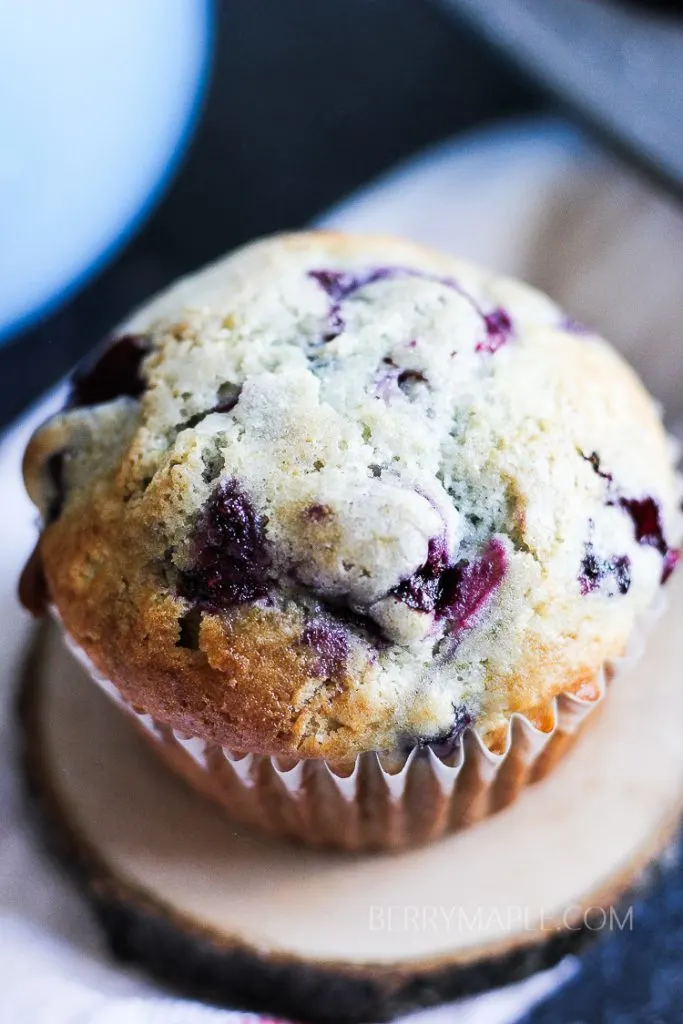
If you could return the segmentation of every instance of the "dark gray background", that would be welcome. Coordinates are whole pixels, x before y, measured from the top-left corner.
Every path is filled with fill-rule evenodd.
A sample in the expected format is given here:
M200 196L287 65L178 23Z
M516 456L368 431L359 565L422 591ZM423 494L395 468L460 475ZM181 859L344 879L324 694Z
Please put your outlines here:
M258 234L301 225L339 198L422 146L478 123L541 106L543 101L536 91L429 0L221 0L213 80L200 126L181 171L161 207L126 251L67 306L0 351L0 422L8 422L90 348L133 306L175 276ZM581 976L529 1017L528 1024L575 1022L615 1024L661 1024L683 1021L683 871L677 866L656 884L650 897L635 905L633 931L604 937L584 955Z

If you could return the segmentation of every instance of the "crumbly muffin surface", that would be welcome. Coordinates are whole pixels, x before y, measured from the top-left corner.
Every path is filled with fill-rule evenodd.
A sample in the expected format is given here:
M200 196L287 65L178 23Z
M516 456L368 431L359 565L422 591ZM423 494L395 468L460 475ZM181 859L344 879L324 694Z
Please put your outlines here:
M679 532L677 488L666 438L654 404L628 366L607 343L569 323L551 301L527 287L397 239L312 233L261 241L175 286L135 315L95 364L76 377L70 406L35 434L24 461L27 486L44 519L40 556L50 595L69 633L132 703L182 731L240 750L336 757L426 743L445 751L472 722L493 747L501 747L513 711L547 724L553 696L565 690L591 697L600 666L623 653L638 617L647 610L676 563Z

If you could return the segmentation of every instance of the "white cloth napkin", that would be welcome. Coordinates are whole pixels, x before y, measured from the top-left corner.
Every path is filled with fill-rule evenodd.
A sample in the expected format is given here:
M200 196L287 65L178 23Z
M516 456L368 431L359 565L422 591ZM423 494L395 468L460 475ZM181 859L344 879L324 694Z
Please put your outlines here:
M329 214L324 223L356 230L381 230L413 236L532 280L561 300L571 313L595 324L627 350L654 390L679 417L683 409L674 387L683 367L683 348L674 344L679 328L672 313L680 309L681 279L675 255L683 238L683 219L678 209L593 155L570 131L548 122L527 122L451 142L413 161ZM34 513L20 482L21 454L33 427L62 401L63 389L58 389L6 434L0 446L1 507L0 574L0 1024L200 1024L260 1020L253 1015L215 1009L168 996L142 974L113 962L83 900L61 870L44 854L28 822L17 766L17 742L12 706L15 679L31 623L15 602L16 579L35 536ZM575 973L578 964L569 958L558 966L517 985L411 1016L417 1024L508 1024Z

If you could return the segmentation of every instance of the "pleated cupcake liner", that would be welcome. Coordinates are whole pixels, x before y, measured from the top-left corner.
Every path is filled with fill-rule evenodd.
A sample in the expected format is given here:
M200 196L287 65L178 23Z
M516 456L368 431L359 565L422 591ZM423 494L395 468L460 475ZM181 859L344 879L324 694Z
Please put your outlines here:
M451 756L440 758L429 748L415 748L407 755L367 752L345 761L241 753L184 733L129 705L113 683L96 670L88 657L65 632L66 643L97 685L131 717L146 740L169 767L197 790L219 805L231 820L272 835L310 845L354 851L398 850L426 843L483 820L514 802L527 786L546 777L567 752L604 702L608 683L641 655L647 631L666 606L662 594L653 608L639 620L625 656L605 664L595 678L597 697L589 701L565 692L552 701L552 726L541 730L520 713L511 715L504 752L491 752L475 727L467 730Z

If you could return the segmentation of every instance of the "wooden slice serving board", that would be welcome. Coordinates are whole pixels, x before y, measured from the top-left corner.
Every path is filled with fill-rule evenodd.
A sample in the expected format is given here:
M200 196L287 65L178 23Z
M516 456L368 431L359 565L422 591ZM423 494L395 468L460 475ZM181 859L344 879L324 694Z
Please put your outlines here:
M141 963L157 976L200 998L322 1022L380 1020L410 1009L512 980L553 963L596 932L602 917L594 908L621 905L615 927L645 869L672 841L683 807L683 696L679 628L683 615L683 574L677 574L669 588L670 608L650 634L646 654L614 682L603 709L553 776L531 788L516 804L484 823L431 846L404 854L359 856L312 851L267 840L235 827L160 766L125 716L88 679L63 646L53 626L43 630L34 645L22 683L21 706L27 776L48 833L83 884L117 954Z

